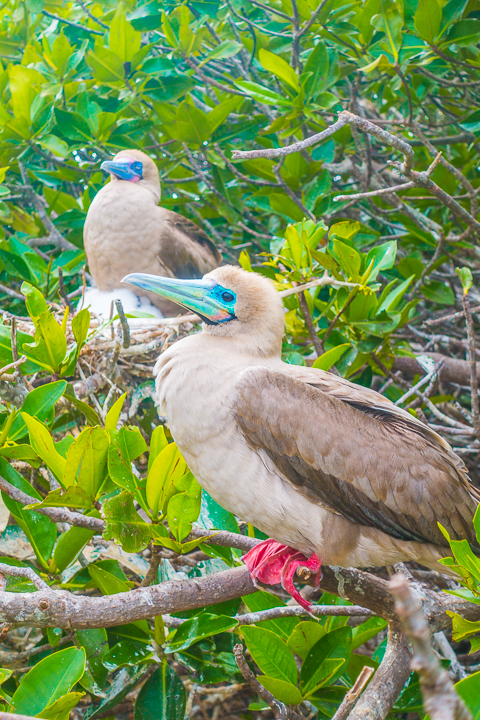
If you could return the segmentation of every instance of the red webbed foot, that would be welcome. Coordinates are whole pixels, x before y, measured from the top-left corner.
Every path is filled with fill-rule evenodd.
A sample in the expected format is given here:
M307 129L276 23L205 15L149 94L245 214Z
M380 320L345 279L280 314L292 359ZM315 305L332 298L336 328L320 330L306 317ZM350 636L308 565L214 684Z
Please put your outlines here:
M293 584L293 579L298 568L303 567L308 569L316 587L318 587L322 577L321 568L321 562L314 553L308 558L300 552L288 546L282 544L272 539L267 539L252 549L244 556L243 560L250 572L255 586L259 582L269 585L281 584L284 589L305 609L310 613L312 605L303 598Z

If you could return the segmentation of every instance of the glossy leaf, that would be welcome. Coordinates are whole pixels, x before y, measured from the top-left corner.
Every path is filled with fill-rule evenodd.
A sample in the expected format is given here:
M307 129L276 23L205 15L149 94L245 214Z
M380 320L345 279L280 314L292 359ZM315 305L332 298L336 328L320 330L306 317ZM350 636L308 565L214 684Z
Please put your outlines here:
M320 639L312 648L305 659L300 673L301 689L304 696L312 695L320 687L328 681L332 682L348 659L351 650L352 638L352 630L348 625L332 631Z
M64 487L76 486L84 491L93 501L102 486L106 470L107 456L109 445L109 439L106 431L99 427L94 427L83 430L70 447L68 451L64 468L63 481Z
M167 640L167 644L165 648L165 652L169 653L181 651L187 648L194 643L209 636L229 630L236 626L239 622L234 618L225 616L203 613L198 616L186 621L176 630L172 640Z
M254 660L263 673L268 676L291 684L296 685L298 674L294 656L288 647L279 637L269 630L263 628L251 626L244 626L241 631L251 655Z
M135 720L184 720L186 705L186 692L182 681L173 669L164 661L141 688L135 704Z
M151 534L150 527L138 514L134 505L135 494L128 492L122 492L117 495L105 501L103 508L104 518L106 522L106 528L104 534L105 539L111 539L120 544L125 552L132 553L138 553L145 549L151 539Z
M79 648L71 647L52 654L37 663L23 678L19 686L12 697L12 704L16 713L26 715L37 715L50 706L71 690L82 676L85 668L85 650Z

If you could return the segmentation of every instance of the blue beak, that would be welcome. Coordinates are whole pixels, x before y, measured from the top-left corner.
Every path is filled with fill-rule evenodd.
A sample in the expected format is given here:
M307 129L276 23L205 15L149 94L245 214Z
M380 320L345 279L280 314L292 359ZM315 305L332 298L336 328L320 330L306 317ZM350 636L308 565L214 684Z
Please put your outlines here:
M128 158L123 159L121 158L117 160L105 161L100 165L101 169L113 175L118 179L135 182L142 179L142 172L139 173L135 171L135 165L139 164L141 167L141 163L132 163L132 160Z
M127 282L144 290L155 293L164 297L199 315L203 321L209 324L217 324L236 319L235 312L236 295L233 291L223 287L210 278L187 280L163 277L141 273L132 273L123 278L121 282Z

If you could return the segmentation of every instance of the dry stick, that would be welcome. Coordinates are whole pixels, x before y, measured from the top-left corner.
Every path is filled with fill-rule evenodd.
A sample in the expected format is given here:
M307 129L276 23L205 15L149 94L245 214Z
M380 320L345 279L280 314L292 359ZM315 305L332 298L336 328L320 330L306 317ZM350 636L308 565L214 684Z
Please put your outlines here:
M236 616L239 625L248 625L273 619L277 619L287 617L303 617L308 615L307 611L300 606L282 606ZM371 617L375 615L372 611L358 605L345 606L323 605L313 605L309 613L317 617L326 616L352 616L356 617L360 616Z
M152 546L151 544L150 548L151 552L151 556L149 568L145 577L140 584L141 587L147 587L151 585L156 578L159 565L162 558L161 553L161 546Z
M353 686L346 694L338 709L331 720L345 720L350 713L369 680L374 671L374 667L364 666L357 678Z
M432 635L429 625L419 602L413 593L410 584L404 575L397 573L388 584L395 599L395 608L413 648L414 653L411 663L411 668L419 674L424 707L431 720L473 720L471 714L455 690L454 685L447 671L442 667L438 657L432 646Z
M480 412L478 392L478 386L476 356L476 347L473 320L469 302L468 293L463 293L463 304L465 316L468 344L468 358L470 369L471 408L472 410L472 422L477 436L480 440Z
M36 212L49 234L49 238L53 244L57 245L59 248L67 250L77 250L76 246L71 243L63 237L56 227L47 213L42 199L34 190L29 180L27 171L22 163L18 162L19 167L24 187L23 190L30 200L34 207ZM53 14L43 11L43 14L47 14L53 17Z
M9 713L5 712L0 712L0 720L35 720L35 717L31 716L16 714Z
M259 695L261 699L269 705L274 715L277 720L305 720L302 716L275 698L273 694L268 691L258 680L248 665L244 656L242 644L236 644L233 650L236 662L243 677L254 692Z

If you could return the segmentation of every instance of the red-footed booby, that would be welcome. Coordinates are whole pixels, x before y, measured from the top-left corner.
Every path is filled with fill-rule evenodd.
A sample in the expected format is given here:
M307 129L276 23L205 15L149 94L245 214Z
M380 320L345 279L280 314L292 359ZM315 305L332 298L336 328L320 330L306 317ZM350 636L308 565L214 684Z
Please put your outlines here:
M204 321L202 332L177 341L161 355L155 366L157 402L176 443L199 482L218 503L273 538L258 546L244 558L254 579L272 584L279 581L303 606L308 607L293 585L294 572L301 565L307 565L318 583L321 563L347 567L376 567L412 560L445 573L449 570L437 562L451 552L438 523L455 539L466 539L476 547L472 520L480 499L480 492L470 484L464 463L438 434L378 393L321 370L286 364L281 359L284 314L281 299L271 282L262 276L227 265L207 274L202 280L181 280L138 274L127 275L125 281L174 301L200 315Z
M134 295L131 288L122 283L122 278L134 269L161 276L198 278L219 265L222 255L200 227L179 214L158 206L161 195L158 169L152 159L140 150L121 150L113 159L102 163L101 168L110 173L110 182L99 191L89 207L84 228L84 243L90 272L97 287L88 290L84 303L102 315L109 315L111 299L122 298L126 310L140 310L158 315L157 308L164 314L178 314L178 306L161 296L141 290ZM118 290L122 290L124 294L119 296Z

